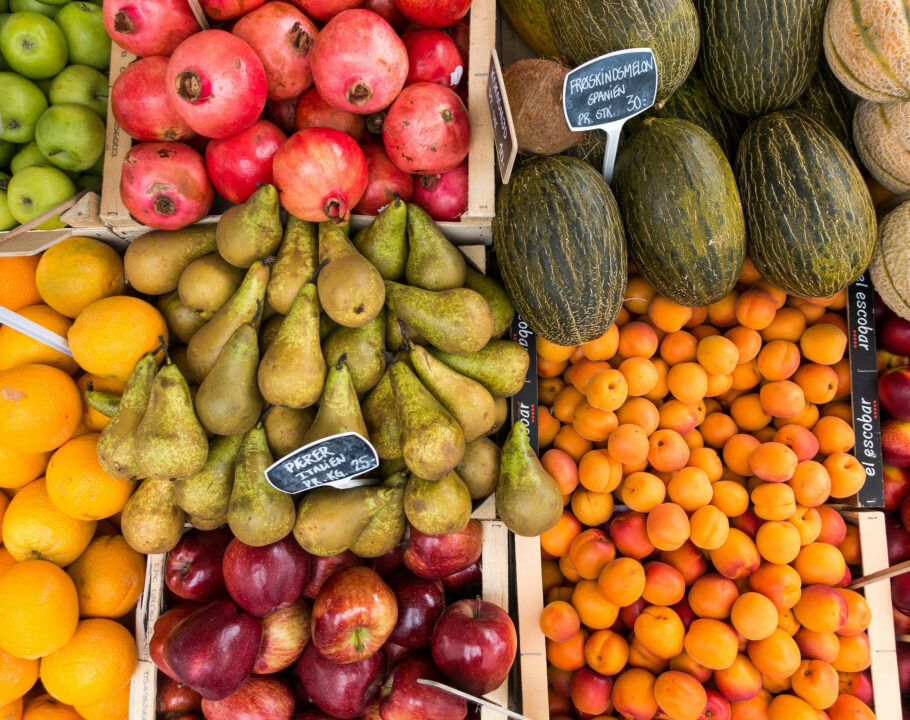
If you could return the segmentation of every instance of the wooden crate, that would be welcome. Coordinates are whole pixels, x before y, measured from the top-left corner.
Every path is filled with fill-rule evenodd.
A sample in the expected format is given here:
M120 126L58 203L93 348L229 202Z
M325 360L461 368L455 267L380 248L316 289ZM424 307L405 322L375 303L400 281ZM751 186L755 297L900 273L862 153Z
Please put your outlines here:
M61 217L68 227L52 230L22 230L21 226L0 233L0 256L32 255L42 251L63 239L75 235L116 239L116 235L105 229L99 217L100 197L96 192L82 191L68 200L63 207L57 206L52 216L63 210Z
M492 123L487 102L487 72L491 50L494 46L496 30L496 0L473 0L470 18L470 41L468 91L468 101L472 132L468 161L469 175L468 209L459 222L440 222L440 228L453 242L461 244L491 243L491 223L495 207L494 149ZM108 112L106 151L103 174L104 182L99 215L101 222L122 236L131 238L150 229L138 223L129 213L120 199L119 186L125 157L134 142L117 123L110 108ZM112 82L136 57L112 43L110 77ZM352 222L355 228L365 225L373 218L355 215ZM216 221L219 215L208 216L207 221Z

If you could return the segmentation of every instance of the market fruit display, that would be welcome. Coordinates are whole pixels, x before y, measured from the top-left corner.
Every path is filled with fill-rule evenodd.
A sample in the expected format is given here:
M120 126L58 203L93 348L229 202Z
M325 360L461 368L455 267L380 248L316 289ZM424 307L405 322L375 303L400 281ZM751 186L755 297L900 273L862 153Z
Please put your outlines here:
M902 140L910 134L910 104L903 102L877 103L864 100L857 105L854 117L853 130L854 141L861 161L879 183L893 192L902 193L910 188L910 155Z
M910 290L907 286L907 276L906 269L910 260L910 247L907 242L907 230L910 219L910 204L905 202L894 209L883 218L879 227L877 240L870 268L870 273L876 290L883 301L893 312L905 319L910 318Z

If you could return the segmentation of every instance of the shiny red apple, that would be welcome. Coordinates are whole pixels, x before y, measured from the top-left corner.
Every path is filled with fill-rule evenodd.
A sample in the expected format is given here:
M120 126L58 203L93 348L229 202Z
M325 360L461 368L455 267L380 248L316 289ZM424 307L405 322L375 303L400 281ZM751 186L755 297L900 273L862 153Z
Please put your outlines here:
M482 563L480 559L465 568L442 578L447 597L451 600L480 595L482 586Z
M466 702L458 697L435 688L419 684L416 680L423 679L445 682L440 673L429 658L424 655L412 655L401 659L395 666L383 685L381 692L380 711L382 720L462 720L467 714Z
M398 610L395 594L376 572L364 566L353 566L334 573L323 585L314 603L312 618L312 641L326 658L339 663L354 662L369 657L378 651L389 637L397 622Z
M902 501L899 508L900 517L903 525L906 529L910 530L910 498L910 494L908 494Z
M398 619L388 641L407 648L418 649L429 646L436 622L446 607L444 587L442 581L420 578L403 568L388 578L388 583L394 592L398 605Z
M910 615L904 613L900 611L895 607L892 606L893 621L895 634L910 634Z
M904 572L904 573L891 578L891 592L893 605L902 613L910 615L910 572Z
M386 669L390 669L403 657L409 655L416 654L418 650L407 648L390 641L386 641L381 650L383 656Z
M325 557L321 556L311 556L310 571L307 582L302 592L303 596L311 599L315 599L325 581L335 572L344 568L364 564L363 560L347 550L337 555Z
M517 651L517 636L513 622L507 613L496 604L478 599L466 599L457 601L446 608L436 625L431 644L432 657L437 667L455 686L475 695L483 695L499 687L507 678Z
M197 711L201 709L201 696L189 687L169 677L165 677L158 685L156 697L156 712L160 715L171 713L188 713Z
M731 716L731 708L730 703L722 694L711 688L706 688L707 701L703 713L698 720L730 720Z
M382 720L380 712L380 701L378 697L369 704L364 712L361 716L360 720Z
M482 526L478 520L472 518L463 530L456 533L437 535L426 535L410 525L410 542L404 553L404 562L406 567L417 576L430 579L444 578L468 567L480 558L482 546Z
M897 510L906 496L910 493L910 469L904 468L899 468L892 465L884 464L883 469L884 503L885 510Z
M247 545L236 539L232 540L225 552L223 562L225 582L229 594L240 607L253 615L261 617L273 610L291 605L300 597L310 572L310 555L303 550L291 535L279 541L260 547Z
M184 602L161 614L156 621L153 627L153 633L149 643L149 654L152 661L161 671L174 680L178 680L164 659L163 652L165 641L169 633L179 622L202 606L199 602Z
M291 691L286 684L276 677L252 675L234 693L227 697L217 701L202 699L202 709L206 720L291 720L294 710L294 699Z
M878 335L877 339L886 350L897 355L910 355L910 321L893 314L889 314L882 324L881 331Z
M263 635L261 646L252 673L263 675L276 673L289 667L299 658L310 639L311 605L310 600L299 598L292 605L272 611L262 619Z
M184 599L205 602L212 600L226 592L222 564L223 555L233 536L229 529L221 528L209 531L201 531L195 528L186 532L177 544L168 554L165 567L165 579L167 587L179 597Z
M370 564L370 567L377 572L380 576L384 578L404 567L403 555L404 551L404 546L399 544L392 550L384 555L373 559Z
M884 462L899 467L910 467L910 420L902 420L890 418L882 424L881 433L883 456Z
M910 420L910 368L905 367L883 372L878 379L878 390L882 407L892 416L902 420Z
M897 518L887 517L885 519L888 557L888 562L889 566L910 559L910 532L908 532Z
M322 710L332 716L343 720L348 720L362 716L370 702L377 698L383 679L383 658L380 652L355 662L342 664L334 662L323 655L314 644L310 643L298 661L296 667L297 675L305 690L316 705Z
M308 709L301 713L294 716L293 720L336 720L329 715L317 709Z

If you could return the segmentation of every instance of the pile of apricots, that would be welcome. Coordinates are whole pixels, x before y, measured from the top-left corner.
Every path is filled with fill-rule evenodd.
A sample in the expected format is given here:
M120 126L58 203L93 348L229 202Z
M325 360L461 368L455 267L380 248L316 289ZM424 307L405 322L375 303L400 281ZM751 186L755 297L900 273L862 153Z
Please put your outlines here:
M844 290L831 298L806 300L790 297L765 281L747 259L735 291L709 307L687 308L662 297L641 277L631 276L620 316L602 337L579 347L561 347L538 339L539 435L543 465L559 484L566 506L558 524L541 536L545 605L539 624L546 637L551 720L581 718L647 720L865 720L874 718L870 676L869 607L861 593L848 589L852 566L861 560L858 533L826 502L842 502L860 490L867 474L854 455Z

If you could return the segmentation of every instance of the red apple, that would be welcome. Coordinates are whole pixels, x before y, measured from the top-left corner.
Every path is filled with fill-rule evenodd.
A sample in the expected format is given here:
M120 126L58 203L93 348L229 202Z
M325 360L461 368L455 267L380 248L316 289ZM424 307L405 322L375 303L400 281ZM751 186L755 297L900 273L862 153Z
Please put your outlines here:
M221 528L210 531L190 530L184 534L176 546L168 553L165 569L166 586L180 598L204 602L212 600L226 592L222 564L222 559L226 548L234 537L228 528Z
M159 683L156 698L156 712L160 715L177 712L190 713L201 709L201 696L186 685L182 684L170 677L166 677Z
M881 345L888 351L897 355L910 355L910 321L902 318L896 315L890 314L882 324L881 331L878 335L878 339Z
M905 529L910 530L910 494L908 494L901 502L899 510L901 521Z
M881 435L884 462L899 467L910 467L910 420L902 420L889 418L882 424Z
M287 685L276 677L251 675L238 690L226 698L217 701L202 699L202 709L206 720L291 720L294 710L294 702L293 695Z
M392 550L384 555L373 559L369 566L374 570L382 577L385 578L404 567L404 562L403 558L404 550L404 546L399 544Z
M889 370L905 367L910 363L910 359L906 356L894 354L882 348L876 349L876 366L879 373Z
M434 662L441 672L457 687L475 695L483 695L499 687L507 678L517 651L517 637L514 625L508 614L501 608L493 603L477 599L458 600L446 608L436 625L431 642L431 649Z
M388 638L395 626L398 614L397 602L394 593L376 572L364 566L354 566L336 572L325 582L314 603L312 619L312 639L317 648L329 659L339 663L347 663L362 660L376 653Z
M894 565L905 560L910 559L910 532L907 531L897 518L890 517L886 517L885 521L886 525L887 548L888 552L888 565Z
M322 654L314 644L310 643L296 665L297 675L307 693L319 708L330 715L343 720L349 720L358 717L364 713L369 703L377 698L383 678L383 659L380 652L358 661L344 664L334 662Z
M383 656L386 669L391 669L402 657L416 653L416 650L398 645L388 640L383 646L381 651Z
M306 599L300 598L290 606L273 611L262 619L263 631L262 643L253 670L255 674L272 674L290 667L299 658L310 639L311 603Z
M307 582L302 592L303 596L311 599L315 599L325 581L335 572L346 567L363 565L364 561L346 549L342 554L327 557L317 556L311 556L310 571Z
M910 615L904 613L900 611L895 607L892 607L893 621L895 634L901 635L901 634L905 635L910 634Z
M255 616L262 617L272 610L291 605L300 597L310 570L310 555L303 550L291 535L279 541L262 547L249 546L236 539L232 540L225 552L223 561L225 582L229 594L240 607Z
M897 658L899 683L900 689L902 694L910 692L910 644L903 642L897 642L896 646L897 652Z
M164 660L163 649L168 635L175 625L201 607L201 603L191 602L184 602L160 615L153 626L153 633L149 643L149 654L152 661L161 671L174 680L178 679Z
M610 677L602 675L587 667L583 667L574 673L571 683L571 699L576 708L581 712L592 715L605 713L611 704L612 681Z
M377 696L367 707L359 720L382 720L380 712L380 701Z
M715 690L710 688L706 688L707 702L704 711L698 720L730 720L731 716L731 709L730 702L725 699L720 693Z
M892 416L902 420L910 420L910 368L905 367L887 371L881 374L878 379L878 390L882 407Z
M439 672L430 659L423 655L406 656L397 663L383 685L381 692L380 709L382 720L462 720L467 714L466 702L458 697L435 688L417 683L418 678L443 682Z
M260 620L240 611L234 603L227 599L218 599L200 608L179 622L168 635L164 647L164 659L179 681L190 686L206 700L221 700L236 692L250 676L259 651L262 635L262 624Z
M398 605L398 619L388 641L407 648L417 649L429 646L436 622L445 608L445 593L442 581L419 578L404 568L388 578L388 583L395 594Z
M910 572L905 572L901 574L891 578L891 592L893 605L902 613L910 615Z
M293 717L293 720L336 720L329 715L317 709L309 709Z
M906 496L910 493L910 471L906 468L899 468L892 465L884 464L883 469L884 501L884 508L887 510L897 510Z
M442 578L447 597L451 600L467 597L475 597L481 594L482 584L482 561L478 560L465 568Z
M482 526L478 520L472 518L461 532L439 535L425 535L410 525L410 542L404 553L404 561L407 568L417 576L429 579L443 578L466 568L479 559L482 546Z

